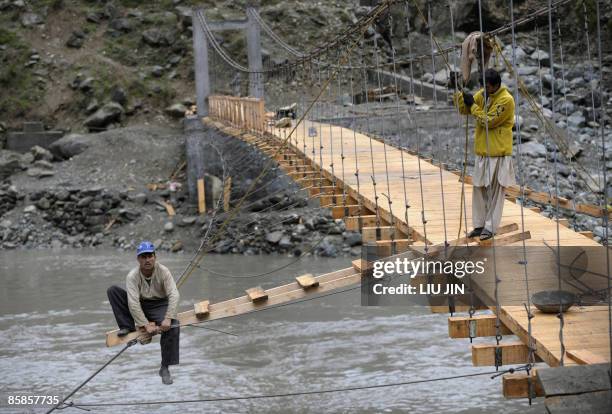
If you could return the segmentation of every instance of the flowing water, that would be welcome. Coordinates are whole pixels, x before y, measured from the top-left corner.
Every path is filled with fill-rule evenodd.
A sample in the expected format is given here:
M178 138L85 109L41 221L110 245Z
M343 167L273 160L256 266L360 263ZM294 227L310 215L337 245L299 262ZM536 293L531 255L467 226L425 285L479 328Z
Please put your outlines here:
M468 340L450 340L447 333L447 314L433 314L421 307L391 308L361 307L358 289L283 307L211 322L205 326L235 333L238 337L185 326L181 331L181 364L170 368L175 382L170 386L163 385L158 374L160 356L158 339L146 346L136 345L127 350L72 398L75 403L104 403L185 400L299 392L382 384L490 371L494 369L472 367ZM112 284L124 285L127 272L136 264L134 256L123 251L79 250L0 251L0 412L45 412L41 409L7 407L8 396L27 395L65 395L121 349L105 348L103 332L115 326L105 289ZM530 408L525 401L507 401L501 394L501 378L475 377L392 387L292 397L165 405L117 407L88 407L92 412L111 413L180 413L263 412L269 413L380 412L449 413L540 412L545 410L539 401ZM320 274L350 266L347 259L306 258L281 271L258 278L237 279L196 271L181 289L180 311L188 309L197 301L210 298L213 302L243 294L245 288L256 286L270 287L286 282L303 273ZM201 266L219 272L242 276L269 271L296 260L280 256L214 256L206 257ZM170 268L176 279L190 259L189 255L163 255L158 260ZM83 412L74 407L62 412Z

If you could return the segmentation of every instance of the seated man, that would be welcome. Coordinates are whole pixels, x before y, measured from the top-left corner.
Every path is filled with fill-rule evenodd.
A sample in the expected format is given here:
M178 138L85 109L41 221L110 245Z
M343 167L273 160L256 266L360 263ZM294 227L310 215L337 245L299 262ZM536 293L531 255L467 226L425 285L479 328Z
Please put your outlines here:
M142 241L137 249L137 258L139 265L128 273L126 280L127 291L117 286L112 286L106 291L116 320L120 330L118 336L124 336L138 328L149 334L162 333L160 342L162 358L159 374L162 378L162 382L167 385L173 383L168 366L179 364L179 323L176 319L176 310L179 299L179 294L174 280L168 268L156 262L155 248L151 242Z

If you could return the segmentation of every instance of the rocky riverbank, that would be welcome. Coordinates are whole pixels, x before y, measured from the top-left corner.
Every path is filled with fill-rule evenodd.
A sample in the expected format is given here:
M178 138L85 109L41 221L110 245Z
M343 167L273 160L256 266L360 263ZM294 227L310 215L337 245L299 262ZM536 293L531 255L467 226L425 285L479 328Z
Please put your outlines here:
M332 220L329 210L310 204L305 194L278 170L273 169L220 236L216 235L227 215L220 211L213 211L218 204L214 198L210 200L208 214L199 215L195 203L189 199L184 169L176 172L184 153L184 137L182 131L163 127L142 126L113 130L98 134L74 134L66 136L52 146L50 151L37 147L24 154L0 149L0 173L3 178L0 187L0 249L24 248L113 247L133 250L141 239L151 239L161 250L193 252L204 238L209 241L208 248L217 253L260 254L280 253L298 256L304 253L324 256L359 255L360 233L345 232L343 220ZM245 148L243 144L216 131L206 131L219 146L219 154L232 153L235 157L226 157L225 166L233 180L230 207L239 200L266 159L262 154ZM215 185L206 187L219 198L221 189L220 179L211 174L206 179ZM169 215L168 206L172 208L174 215ZM244 168L246 158L250 167ZM148 153L142 148L152 148Z

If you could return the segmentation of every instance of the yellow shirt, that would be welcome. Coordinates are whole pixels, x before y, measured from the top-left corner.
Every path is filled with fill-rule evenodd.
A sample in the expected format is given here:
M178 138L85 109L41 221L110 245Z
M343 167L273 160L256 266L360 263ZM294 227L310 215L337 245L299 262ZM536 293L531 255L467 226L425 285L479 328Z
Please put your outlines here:
M515 107L514 99L505 86L501 86L498 90L488 98L486 114L485 109L484 89L479 90L474 96L474 102L469 111L463 101L463 94L459 92L455 94L454 100L461 114L470 114L474 116L476 120L475 143L474 145L476 154L482 156L496 157L512 155L513 138L512 129L515 119L514 109ZM487 134L487 124L488 126L488 137Z
M141 299L159 299L168 298L168 306L165 317L171 319L175 319L177 306L180 296L174 280L168 268L156 262L152 276L148 279L141 273L139 266L129 272L126 278L126 284L128 299L128 307L137 327L146 325L148 321L142 309L140 302Z

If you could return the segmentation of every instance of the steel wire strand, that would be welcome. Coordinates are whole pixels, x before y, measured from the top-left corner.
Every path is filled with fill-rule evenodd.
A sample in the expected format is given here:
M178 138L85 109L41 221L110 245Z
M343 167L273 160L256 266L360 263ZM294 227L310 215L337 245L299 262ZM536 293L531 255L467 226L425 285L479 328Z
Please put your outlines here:
M475 373L415 380L402 381L383 384L368 385L326 389L321 390L303 391L288 393L265 394L236 396L220 397L198 399L176 400L142 401L120 403L122 402L113 403L109 402L105 403L72 403L68 406L76 408L99 407L109 407L153 405L185 404L192 403L219 402L253 400L272 398L281 398L347 392L395 387L460 379L496 374L493 372L480 372Z
M526 294L526 302L525 307L527 316L528 354L528 363L526 367L526 371L528 379L528 395L529 403L531 406L532 400L535 396L534 385L531 374L531 368L535 363L535 339L533 336L533 327L532 320L535 316L531 310L531 299L528 268L526 245L524 237L521 241L523 257L522 263L518 261L523 266ZM520 118L520 98L517 81L515 82L514 89L515 108L516 108L515 118L518 141L517 157L518 169L521 173L519 177L520 193L523 201L525 196L524 175L522 164L523 161L521 148L522 142L521 126L518 121ZM511 32L512 38L512 60L513 66L517 71L516 46L516 39L514 27ZM525 233L524 203L520 202L521 227L521 231ZM514 20L514 0L509 0L510 6L510 17L512 23Z
M217 234L213 239L213 242L217 240L224 231L229 221L237 214L235 210L240 207L248 195L253 189L255 184L261 176L266 173L270 166L270 162L268 162L262 170L260 174L250 187L247 192L239 202L237 206L232 210L232 214L225 220ZM291 137L299 125L303 121L314 105L314 103L320 99L325 89L331 81L332 78L328 78L316 97L293 128L284 143ZM365 21L369 24L380 14L386 10L390 3L389 0L387 0L375 8L375 12L371 13ZM205 250L199 249L196 253L197 258L194 262L190 263L189 269L184 272L184 276L189 277L195 268L192 264L196 264L197 265L204 255L209 249ZM358 37L354 40L349 49L349 53L358 45L358 39L362 37L368 26L364 26ZM332 77L335 77L339 73L335 70ZM274 155L275 156L279 154L280 148Z

